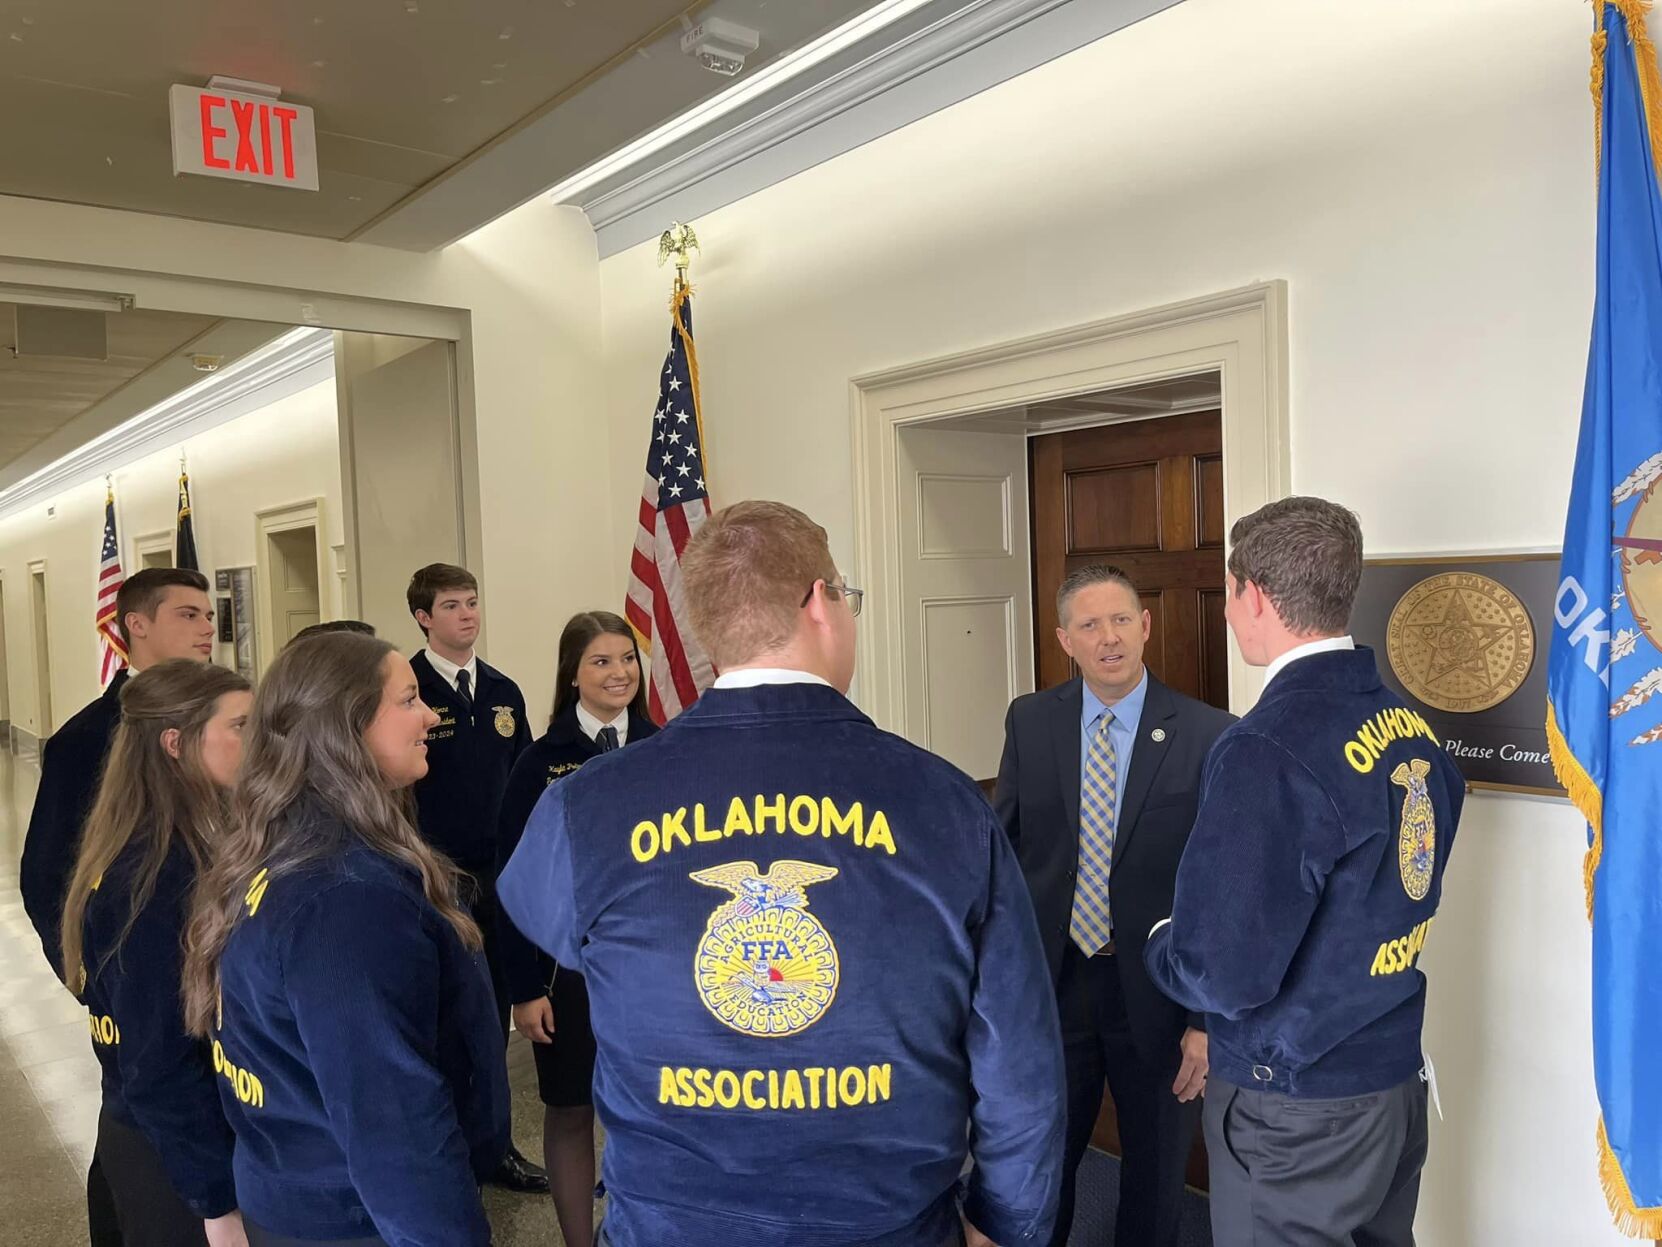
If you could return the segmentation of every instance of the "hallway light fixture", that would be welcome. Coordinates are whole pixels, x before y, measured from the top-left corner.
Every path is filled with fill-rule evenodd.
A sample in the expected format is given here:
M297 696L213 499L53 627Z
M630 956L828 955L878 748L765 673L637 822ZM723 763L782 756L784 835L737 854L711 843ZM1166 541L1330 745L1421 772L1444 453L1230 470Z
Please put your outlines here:
M0 300L21 305L116 313L132 308L135 301L133 295L25 285L0 284Z
M729 113L771 89L803 73L850 46L891 25L934 0L882 0L863 13L764 66L752 74L607 156L579 170L546 192L554 203L563 203L628 166Z

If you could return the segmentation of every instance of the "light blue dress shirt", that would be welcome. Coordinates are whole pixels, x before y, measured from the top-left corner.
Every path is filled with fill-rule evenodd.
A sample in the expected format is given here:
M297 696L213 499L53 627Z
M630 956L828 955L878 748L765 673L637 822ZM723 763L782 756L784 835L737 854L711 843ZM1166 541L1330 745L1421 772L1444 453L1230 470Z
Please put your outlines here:
M1137 686L1113 708L1114 718L1109 728L1110 738L1114 747L1116 767L1114 789L1115 801L1114 820L1117 834L1134 743L1146 699L1149 677L1145 666ZM1082 679L1082 702L1080 760L1081 785L1085 775L1091 743L1098 729L1100 717L1108 708Z

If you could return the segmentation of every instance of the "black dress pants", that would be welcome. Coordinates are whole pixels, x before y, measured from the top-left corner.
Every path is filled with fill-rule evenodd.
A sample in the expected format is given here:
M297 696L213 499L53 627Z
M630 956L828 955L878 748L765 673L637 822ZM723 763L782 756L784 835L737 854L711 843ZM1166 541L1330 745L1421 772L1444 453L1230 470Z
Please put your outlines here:
M1211 1162L1211 1206L1214 1243L1219 1247L1414 1247L1413 1224L1428 1144L1427 1087L1417 1076L1387 1091L1337 1099L1295 1098L1212 1080L1206 1101L1205 1128Z
M95 1150L87 1175L87 1206L90 1247L123 1247L120 1226L112 1194Z
M483 948L497 1005L499 1023L505 1042L510 1034L512 1001L500 959L499 921L504 921L496 895L494 874L487 869L471 872L465 885L468 890L464 896L470 915L480 928L483 939Z
M1175 1247L1178 1240L1186 1165L1199 1118L1200 1099L1182 1105L1171 1091L1181 1060L1178 1035L1173 1035L1169 1052L1153 1059L1138 1048L1131 1033L1116 955L1103 953L1089 959L1070 941L1065 953L1058 985L1058 1004L1067 1079L1067 1121L1061 1201L1051 1247L1066 1247L1073 1222L1077 1168L1087 1149L1101 1105L1104 1081L1113 1097L1123 1152L1114 1242L1117 1247Z
M156 1150L140 1132L103 1111L100 1117L95 1159L112 1196L122 1247L207 1247L202 1219L193 1213L173 1188Z

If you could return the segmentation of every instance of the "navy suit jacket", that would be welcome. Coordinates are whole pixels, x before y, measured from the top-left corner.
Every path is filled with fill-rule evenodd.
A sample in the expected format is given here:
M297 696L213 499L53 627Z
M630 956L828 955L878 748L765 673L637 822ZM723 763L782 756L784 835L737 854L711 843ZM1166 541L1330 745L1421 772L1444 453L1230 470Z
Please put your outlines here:
M129 676L125 668L116 675L102 695L75 714L45 742L42 750L40 778L20 864L20 888L25 908L55 972L62 976L61 925L68 884L77 858L81 833L97 792L103 764L120 719L120 694Z
M1151 926L1171 912L1178 866L1195 820L1204 763L1213 743L1235 716L1171 690L1151 674L1126 780L1116 832L1110 886L1117 955L1130 1023L1140 1050L1151 1060L1174 1064L1184 1025L1201 1021L1165 995L1150 981L1142 962L1142 945ZM994 804L1031 890L1052 979L1059 975L1071 918L1078 858L1082 689L1079 676L1061 685L1017 698L1010 706Z

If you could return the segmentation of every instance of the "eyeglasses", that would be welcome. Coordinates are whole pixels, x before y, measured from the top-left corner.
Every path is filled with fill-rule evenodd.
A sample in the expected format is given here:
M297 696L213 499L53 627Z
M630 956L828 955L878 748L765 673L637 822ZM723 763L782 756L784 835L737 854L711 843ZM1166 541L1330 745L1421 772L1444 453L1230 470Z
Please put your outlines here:
M860 615L865 591L845 584L836 585L825 582L825 588L828 594L841 594L848 603L851 616L857 617ZM815 586L822 582L816 581L815 585L811 585L801 602L799 607L805 607L812 598Z

